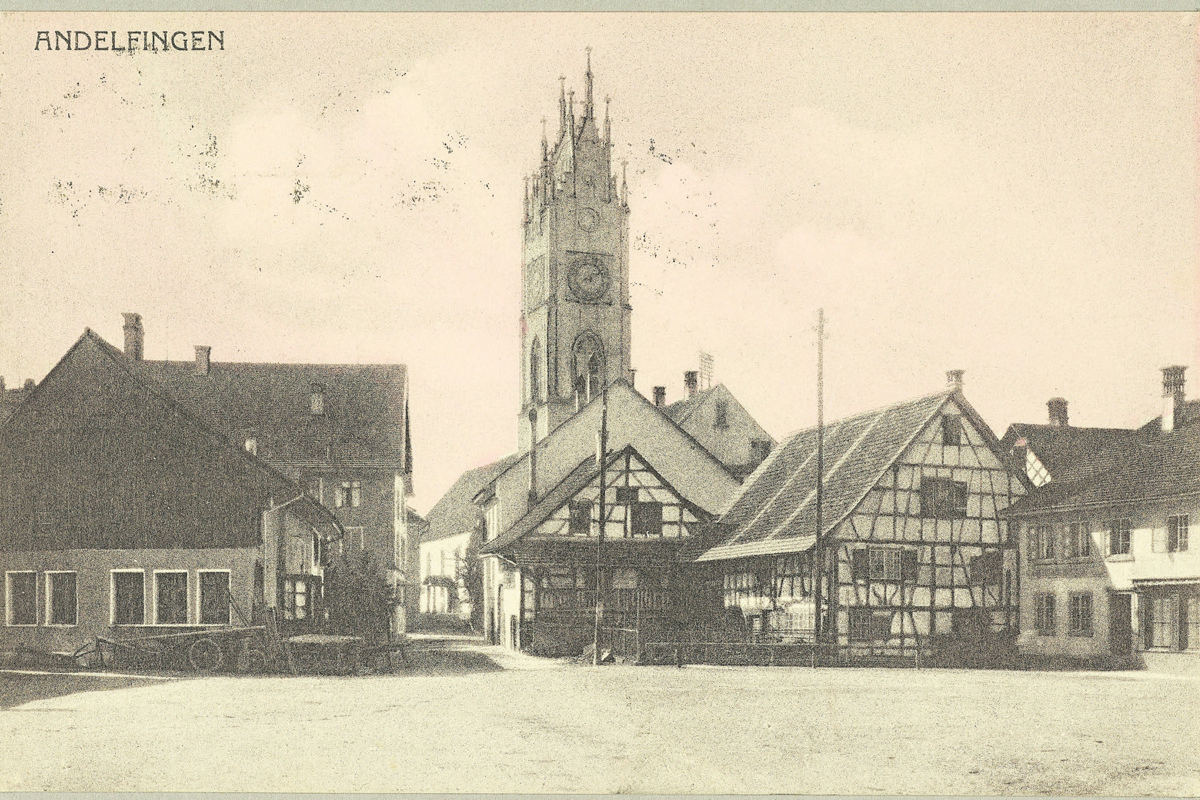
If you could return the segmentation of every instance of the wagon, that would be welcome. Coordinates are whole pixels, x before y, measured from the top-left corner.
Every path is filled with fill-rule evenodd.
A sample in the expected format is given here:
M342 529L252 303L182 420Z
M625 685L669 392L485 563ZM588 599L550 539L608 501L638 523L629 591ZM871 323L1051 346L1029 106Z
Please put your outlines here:
M75 653L76 659L97 658L101 666L110 666L117 662L129 663L163 669L172 665L185 666L200 672L214 672L224 667L247 673L258 673L267 670L269 661L265 626L239 627L230 626L133 637L110 638L100 637Z

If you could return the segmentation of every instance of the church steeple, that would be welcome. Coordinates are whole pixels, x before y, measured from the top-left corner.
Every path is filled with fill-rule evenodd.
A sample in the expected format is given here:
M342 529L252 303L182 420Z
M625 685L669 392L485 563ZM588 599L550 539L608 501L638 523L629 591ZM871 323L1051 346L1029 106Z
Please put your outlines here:
M522 451L552 431L615 380L630 380L631 316L628 269L628 209L612 168L611 102L607 96L602 137L596 117L594 79L590 46L587 50L582 115L575 115L575 94L560 76L558 140L549 142L543 119L542 164L530 181L523 228L521 334L521 392L518 431Z

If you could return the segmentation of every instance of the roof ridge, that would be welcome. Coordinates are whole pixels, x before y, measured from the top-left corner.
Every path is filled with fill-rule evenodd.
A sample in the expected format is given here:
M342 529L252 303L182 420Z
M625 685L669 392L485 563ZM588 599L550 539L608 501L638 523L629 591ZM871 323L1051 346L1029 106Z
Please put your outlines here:
M826 422L825 427L835 423L847 422L911 405L941 396L948 397L958 391L954 389L945 389L913 398L874 408L836 419L832 423ZM808 427L795 430L783 436L785 442L796 436L816 430L818 426L814 425Z

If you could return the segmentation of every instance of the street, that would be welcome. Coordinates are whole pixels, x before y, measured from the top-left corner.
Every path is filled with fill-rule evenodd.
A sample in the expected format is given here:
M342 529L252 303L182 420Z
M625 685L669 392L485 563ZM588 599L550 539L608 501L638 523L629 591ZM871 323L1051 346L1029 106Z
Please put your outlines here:
M117 679L89 678L101 690L45 696L0 710L0 790L205 791L1022 794L1185 795L1200 791L1196 678L1137 672L1090 673L875 669L585 666L461 643L417 658L414 669L405 674L350 677L222 676L141 681L117 689ZM22 676L6 674L4 686Z

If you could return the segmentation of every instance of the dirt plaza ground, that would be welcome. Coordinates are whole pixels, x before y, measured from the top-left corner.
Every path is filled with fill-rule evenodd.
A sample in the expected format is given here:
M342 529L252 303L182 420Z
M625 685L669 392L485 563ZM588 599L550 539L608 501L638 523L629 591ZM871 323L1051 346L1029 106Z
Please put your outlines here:
M460 645L423 659L409 673L352 677L228 676L145 679L67 676L47 689L26 683L38 677L11 672L0 676L0 692L10 699L0 705L0 790L90 790L652 793L785 793L1193 795L1200 791L1199 679L1142 672L1019 672L947 670L588 666L538 659L482 646Z

